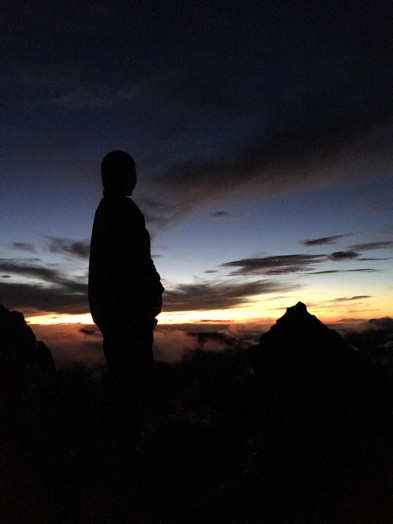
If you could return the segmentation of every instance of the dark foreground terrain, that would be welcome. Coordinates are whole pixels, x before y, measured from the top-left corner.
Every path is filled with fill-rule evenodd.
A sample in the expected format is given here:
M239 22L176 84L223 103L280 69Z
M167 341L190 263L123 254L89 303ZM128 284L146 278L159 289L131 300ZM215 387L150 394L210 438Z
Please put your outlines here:
M222 353L195 352L176 365L157 365L151 411L137 422L127 419L127 408L108 410L105 394L105 371L76 367L56 372L45 359L29 367L5 357L3 352L22 344L20 336L2 345L1 463L0 522L79 523L291 523L393 523L393 415L393 380L389 369L354 352L337 333L326 328L299 303L287 312L268 333L262 335L260 343L249 351L234 348Z

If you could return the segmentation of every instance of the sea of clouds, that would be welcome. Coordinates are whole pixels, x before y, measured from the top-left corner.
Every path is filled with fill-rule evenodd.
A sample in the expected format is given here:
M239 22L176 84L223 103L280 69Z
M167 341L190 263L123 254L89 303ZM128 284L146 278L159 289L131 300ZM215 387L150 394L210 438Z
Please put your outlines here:
M253 325L229 324L198 324L178 326L157 325L154 335L154 344L153 349L155 361L160 362L175 363L179 361L185 356L196 350L219 352L231 348L241 348L246 349L258 343L261 334L269 329L271 325L261 323ZM57 325L31 325L37 339L42 341L50 348L57 369L79 364L89 367L96 367L105 363L102 345L102 336L98 328L93 325L71 324L59 324ZM353 331L368 337L371 343L381 329L386 329L386 323L389 322L389 327L393 325L392 319L381 319L376 321L360 322L353 325L336 325L328 326L335 329L343 336ZM388 330L383 341L379 341L377 346L388 351L392 350L393 332ZM393 362L393 355L388 360Z
M180 360L189 353L198 349L205 351L223 351L235 345L246 348L256 344L264 328L256 329L247 329L243 326L234 325L214 326L204 325L202 326L184 327L178 326L174 327L164 326L157 328L154 334L154 341L153 352L156 361L174 363ZM102 335L96 326L76 324L59 324L57 325L31 325L37 339L43 341L50 349L58 369L76 363L91 367L98 366L105 363L102 345ZM206 336L201 344L198 340L197 334L202 332L219 333L224 336L220 338Z

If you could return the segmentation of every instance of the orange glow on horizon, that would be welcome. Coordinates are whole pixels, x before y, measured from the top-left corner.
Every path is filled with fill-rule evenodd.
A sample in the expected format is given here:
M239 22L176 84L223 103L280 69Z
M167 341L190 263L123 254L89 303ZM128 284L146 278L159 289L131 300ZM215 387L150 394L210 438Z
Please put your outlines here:
M234 322L247 324L253 322L261 320L261 316L258 316L254 311L254 315L250 315L250 311L239 309L228 310L194 311L162 312L158 318L159 324L164 325L171 325L201 323L230 323ZM49 325L64 324L94 324L90 313L79 315L70 315L52 314L29 316L26 317L26 321L31 324Z
M294 306L299 300L305 304L309 313L315 316L324 323L357 322L374 318L380 318L392 316L390 295L374 297L362 296L353 296L354 291L347 289L347 296L352 298L345 300L338 300L334 297L340 296L340 290L333 288L329 290L322 289L311 292L303 292L301 296L290 295L270 298L263 295L237 307L221 309L205 310L171 311L164 311L158 316L158 325L207 324L268 324L273 324L276 320L284 315L288 307ZM94 324L90 313L75 315L59 314L52 312L47 314L26 316L26 321L31 324L53 325L60 324Z
M69 315L55 314L51 314L30 316L25 317L26 322L30 324L48 325L65 324L94 324L90 313L79 315Z
M264 308L247 307L241 308L221 310L203 311L186 311L162 312L158 318L159 325L203 324L229 324L231 323L242 324L268 323L273 324L279 318L285 314L287 308L295 304L286 305L281 307L276 303L274 307ZM53 314L26 316L26 322L30 324L48 325L69 324L79 324L90 325L94 324L90 313L74 315ZM329 308L319 307L315 305L310 305L307 310L324 323L330 323L339 322L346 318L357 321L364 320L372 317L361 311L333 311ZM389 316L381 310L372 318L379 317Z

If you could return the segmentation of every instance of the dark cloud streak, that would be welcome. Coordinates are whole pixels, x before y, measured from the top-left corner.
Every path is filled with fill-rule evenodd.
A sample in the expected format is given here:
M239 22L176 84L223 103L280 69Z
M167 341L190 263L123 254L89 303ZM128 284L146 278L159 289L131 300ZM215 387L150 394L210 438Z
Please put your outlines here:
M348 235L333 235L335 236L324 237L312 239L309 239L300 241L300 244L306 247L311 247L315 246L331 244L342 238Z
M315 275L331 274L340 273L361 272L375 272L379 271L377 269L369 268L359 268L357 269L351 269L339 270L341 269L334 270L330 270L314 271L308 274Z
M28 265L24 263L10 259L0 259L0 271L2 271L19 275L30 278L36 278L41 279L47 281L55 281L59 280L59 275L57 271L40 266Z
M393 248L393 241L382 241L378 242L374 242L355 244L351 246L350 245L350 249L357 251L377 250L382 249L389 249Z
M34 253L35 251L35 247L34 245L30 243L20 242L13 242L12 247L13 249L30 252Z
M235 153L221 159L189 161L174 166L154 181L153 189L173 203L177 217L179 212L187 213L199 206L209 205L233 195L250 191L260 198L296 193L305 188L324 187L339 183L338 170L328 169L332 164L336 164L349 158L360 158L358 148L362 148L361 143L378 130L384 117L378 113L365 116L343 107L337 108L326 93L315 93L307 103L300 104L297 116L288 121L275 122L272 130L262 130L254 144L246 144ZM386 165L393 166L393 157L382 150L386 145L386 140L381 137L380 152ZM366 171L359 168L351 174L351 178L361 179L366 177ZM389 102L388 115L393 122L393 104ZM375 154L379 154L377 145Z
M215 310L233 308L249 302L253 296L264 294L288 291L293 291L301 286L287 283L262 280L261 281L242 283L226 283L222 282L216 283L204 282L206 283L184 284L179 286L173 290L166 291L164 295L164 311Z
M219 211L211 213L210 217L212 218L219 219L227 218L231 215L227 212L223 211Z
M57 314L83 314L89 311L87 300L87 293L82 293L78 285L78 292L73 292L71 286L67 289L55 289L38 285L26 284L0 284L0 288L1 300L7 308L22 311L25 315L44 314L56 313Z
M294 273L307 271L311 271L315 265L325 260L326 260L326 255L313 255L296 254L292 255L285 255L266 257L242 259L221 264L221 267L240 267L237 270L230 273L232 275L278 275L288 273Z
M0 294L1 300L8 308L22 310L25 314L50 313L58 313L79 314L88 312L87 295L87 283L84 281L66 279L61 272L56 270L5 259L0 259L0 271L5 271L9 274L6 282L0 284ZM29 279L38 279L39 282L12 282L12 275Z
M360 296L347 297L343 297L337 298L332 300L332 302L348 302L366 299L372 298L372 296L368 295L358 295Z
M337 251L339 252L334 252L329 255L328 259L334 262L338 262L348 260L353 260L358 258L359 254L353 251Z
M55 254L59 254L79 258L81 258L85 260L89 258L90 244L90 240L86 240L78 241L61 238L48 237L49 239L49 249L50 253Z

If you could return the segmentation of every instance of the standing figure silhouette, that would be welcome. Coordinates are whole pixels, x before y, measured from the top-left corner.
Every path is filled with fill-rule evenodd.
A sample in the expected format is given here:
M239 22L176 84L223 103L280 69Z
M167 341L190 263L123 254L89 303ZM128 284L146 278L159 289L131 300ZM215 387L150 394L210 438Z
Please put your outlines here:
M161 312L163 287L151 257L150 244L150 237L145 225L143 214L130 197L136 185L136 169L134 160L128 153L117 150L107 154L102 161L101 168L104 196L100 202L95 214L91 240L88 291L90 308L93 320L101 330L103 337L103 347L107 365L107 382L111 405L116 408L126 405L139 408L148 395L153 369L153 331L157 323L156 316Z

